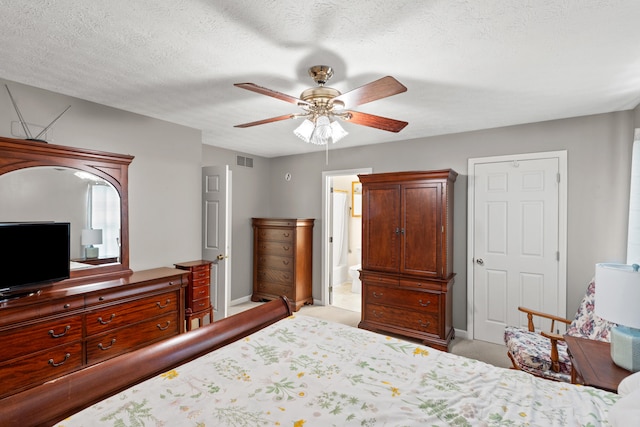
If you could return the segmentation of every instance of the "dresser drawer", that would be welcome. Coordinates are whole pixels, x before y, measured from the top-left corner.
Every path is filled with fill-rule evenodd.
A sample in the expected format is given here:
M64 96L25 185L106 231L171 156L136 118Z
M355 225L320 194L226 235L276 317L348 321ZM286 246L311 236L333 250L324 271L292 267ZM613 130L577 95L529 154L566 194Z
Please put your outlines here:
M82 342L76 342L56 347L22 357L22 358L0 364L0 395L4 395L16 392L20 389L30 385L36 385L68 373L81 368L83 361L83 349Z
M210 307L211 303L209 298L207 297L208 298L204 298L193 300L191 301L188 308L190 308L192 312L197 312L208 309Z
M208 281L210 277L210 268L207 267L209 266L201 266L203 267L198 267L193 269L191 273L191 280L194 281L203 280Z
M182 276L175 276L170 279L162 281L152 282L139 286L131 287L124 286L116 290L102 293L93 293L86 296L86 305L90 306L98 304L116 303L120 300L135 298L149 292L167 291L174 290L168 288L175 287L179 287L182 283Z
M293 243L293 238L294 232L290 229L275 229L263 228L258 230L258 237L262 240L266 240Z
M289 271L293 271L294 262L292 258L287 256L267 255L260 255L258 258L258 269L264 268L271 269L271 268L280 270Z
M82 315L76 315L55 320L51 320L15 330L10 333L0 334L0 362L16 358L31 353L40 351L82 339Z
M419 291L414 291L405 289L381 286L367 284L363 285L365 302L370 303L388 305L404 308L418 310L435 313L439 312L439 305L440 295L432 293Z
M439 318L437 313L423 311L421 312L408 310L397 307L393 307L374 304L365 304L364 320L371 322L381 323L385 325L393 326L431 334L437 335L439 331Z
M179 329L179 325L177 321L177 313L170 313L134 325L121 328L99 335L89 338L86 343L87 359L87 364L93 364L116 356L131 351L135 349L169 337L178 334Z
M204 277L206 278L197 279L193 279L191 282L191 287L209 286L210 281L209 277Z
M259 269L257 273L257 277L259 281L275 282L279 283L288 284L292 284L293 278L293 273L289 271L284 271L273 269Z
M292 289L290 285L288 285L277 283L273 283L262 281L258 281L257 286L257 291L261 293L277 296L286 296L290 298L292 293Z
M111 306L107 308L97 310L87 313L86 318L86 332L87 336L134 323L166 313L173 312L178 310L178 292L171 292L145 298L135 301Z
M0 317L0 327L7 325L10 326L23 321L36 320L46 316L69 313L75 310L83 309L85 302L83 296L77 296L30 305L25 307L18 305L17 307L3 308Z
M207 283L207 285L190 288L188 290L187 303L193 302L197 300L204 299L209 299L210 293L210 287Z
M294 253L294 248L292 244L277 242L261 242L258 246L258 254L266 254L282 256L287 256L291 257Z

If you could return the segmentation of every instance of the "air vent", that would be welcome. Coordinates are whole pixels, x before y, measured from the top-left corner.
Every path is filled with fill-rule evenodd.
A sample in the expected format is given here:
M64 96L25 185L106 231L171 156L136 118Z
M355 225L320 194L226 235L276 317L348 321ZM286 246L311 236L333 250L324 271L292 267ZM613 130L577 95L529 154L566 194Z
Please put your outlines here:
M246 157L242 156L237 156L237 165L246 167L253 168L253 158Z

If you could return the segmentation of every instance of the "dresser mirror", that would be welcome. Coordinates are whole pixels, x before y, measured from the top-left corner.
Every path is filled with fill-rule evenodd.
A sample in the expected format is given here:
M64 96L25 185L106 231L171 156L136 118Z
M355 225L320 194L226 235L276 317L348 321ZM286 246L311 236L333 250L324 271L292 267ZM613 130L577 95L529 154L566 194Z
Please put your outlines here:
M0 138L0 222L58 221L70 223L70 278L64 282L85 282L118 277L129 273L128 216L127 186L128 166L133 157L129 156L61 146L38 142L5 138ZM32 256L35 263L38 258L47 254L46 242L34 242ZM96 242L96 232L99 237L100 243Z
M5 173L0 179L0 200L10 200L10 203L0 203L0 219L4 222L40 222L45 221L70 222L70 246L71 270L86 268L94 268L98 265L113 263L120 263L120 198L117 191L108 181L85 171L64 167L41 166L27 168ZM47 252L47 242L33 242L34 254L41 253L44 257ZM87 230L98 230L101 243L87 241ZM95 245L98 254L91 254L87 258L87 249Z

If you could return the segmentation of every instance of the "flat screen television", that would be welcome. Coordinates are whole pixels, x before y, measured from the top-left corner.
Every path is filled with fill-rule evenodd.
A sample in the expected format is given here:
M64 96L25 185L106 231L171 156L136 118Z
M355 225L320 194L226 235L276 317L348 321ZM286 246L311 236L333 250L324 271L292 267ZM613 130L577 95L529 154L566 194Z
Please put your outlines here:
M58 281L69 278L70 270L70 222L22 222L4 223L0 222L0 243L3 249L3 254L0 258L0 300L15 294L20 294L37 290L38 285Z

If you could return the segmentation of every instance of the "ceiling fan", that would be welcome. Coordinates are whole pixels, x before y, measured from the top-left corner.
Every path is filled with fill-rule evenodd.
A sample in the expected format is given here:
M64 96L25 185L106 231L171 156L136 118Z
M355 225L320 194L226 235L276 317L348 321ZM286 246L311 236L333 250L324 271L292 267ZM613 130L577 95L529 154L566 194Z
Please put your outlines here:
M339 125L335 118L352 123L398 133L409 123L407 122L350 110L352 108L373 101L404 92L408 89L391 76L387 76L342 94L338 90L325 86L326 82L333 76L333 70L330 66L322 65L317 65L309 68L309 74L317 84L317 87L307 89L297 98L251 83L236 83L235 86L297 105L302 108L303 112L294 114L288 114L233 126L240 128L245 128L289 119L300 118L307 119L293 132L305 141L320 144L325 144L330 141L335 142L348 134Z

